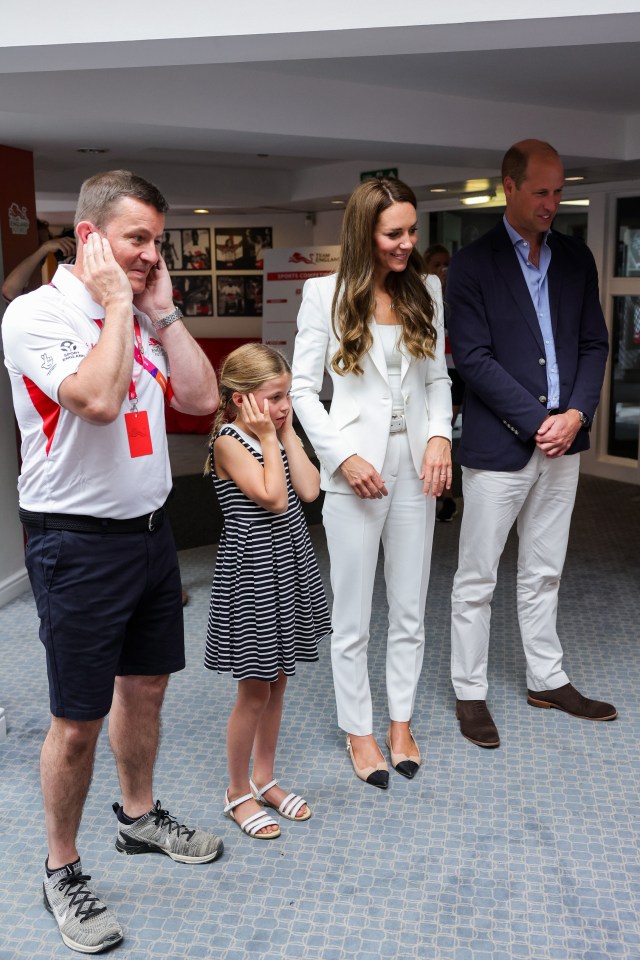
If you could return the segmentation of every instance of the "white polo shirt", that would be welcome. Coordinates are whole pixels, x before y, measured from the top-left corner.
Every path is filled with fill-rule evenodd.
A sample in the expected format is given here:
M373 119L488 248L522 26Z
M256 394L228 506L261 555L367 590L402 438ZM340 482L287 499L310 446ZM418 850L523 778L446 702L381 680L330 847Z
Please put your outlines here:
M138 409L148 414L153 453L143 456L131 457L124 415L131 409L128 396L115 422L102 425L91 424L59 405L58 393L61 382L76 371L81 362L98 341L105 309L95 303L69 266L60 265L51 284L17 298L8 306L1 326L6 366L10 375L14 406L22 438L22 467L18 485L20 506L30 511L75 514L125 519L144 515L163 505L172 487L165 426L163 389L151 373L134 360L132 375L138 399ZM168 379L168 361L147 316L137 310L144 355ZM134 337L133 316L130 336Z

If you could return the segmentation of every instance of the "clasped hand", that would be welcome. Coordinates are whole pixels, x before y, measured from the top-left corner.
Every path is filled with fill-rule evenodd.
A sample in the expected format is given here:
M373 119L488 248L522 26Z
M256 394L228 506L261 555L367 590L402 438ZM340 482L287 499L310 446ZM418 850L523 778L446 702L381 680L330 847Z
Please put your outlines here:
M581 426L580 419L577 410L569 410L565 413L548 416L540 426L535 436L536 443L539 449L549 458L556 458L562 456L569 448L573 442Z

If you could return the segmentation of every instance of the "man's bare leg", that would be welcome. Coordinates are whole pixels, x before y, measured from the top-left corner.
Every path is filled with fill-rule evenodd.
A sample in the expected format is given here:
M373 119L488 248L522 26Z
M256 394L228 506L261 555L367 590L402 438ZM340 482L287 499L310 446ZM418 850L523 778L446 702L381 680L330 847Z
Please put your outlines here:
M40 760L41 781L49 852L48 863L49 869L54 870L78 859L76 841L84 805L91 781L97 739L102 726L102 719L91 721L77 721L64 718L52 717L51 726L43 744Z
M116 761L122 794L122 805L126 815L134 819L142 816L153 808L153 771L160 738L160 713L168 680L168 675L156 676L121 676L116 678L113 701L109 719L109 738Z

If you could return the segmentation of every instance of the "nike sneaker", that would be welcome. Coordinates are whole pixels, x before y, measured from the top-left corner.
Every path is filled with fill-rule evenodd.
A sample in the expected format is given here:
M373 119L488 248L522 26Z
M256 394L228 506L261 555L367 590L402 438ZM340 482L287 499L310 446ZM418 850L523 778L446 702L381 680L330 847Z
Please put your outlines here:
M166 854L175 861L183 863L201 863L215 861L223 853L223 842L221 838L181 824L157 802L149 812L130 824L125 824L118 817L118 830L115 846L118 851L130 855L158 852ZM117 817L122 811L122 807L117 803L113 803L113 809Z
M47 910L53 914L57 922L63 942L72 949L84 953L97 953L110 948L121 942L123 938L123 931L112 913L87 886L90 876L83 874L80 861L67 865L45 879L43 886L44 904Z

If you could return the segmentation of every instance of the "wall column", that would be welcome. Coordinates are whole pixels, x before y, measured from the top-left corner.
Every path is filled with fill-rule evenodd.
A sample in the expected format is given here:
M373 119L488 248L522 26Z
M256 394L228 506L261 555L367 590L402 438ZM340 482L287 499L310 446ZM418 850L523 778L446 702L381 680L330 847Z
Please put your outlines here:
M0 607L26 590L29 585L24 562L24 543L23 530L18 518L17 480L19 469L17 430L13 410L9 378L4 363L4 355L0 346ZM0 168L4 172L0 182L0 277L4 277L23 259L38 248L36 221L33 157L31 152L0 145ZM5 304L0 300L0 321Z

